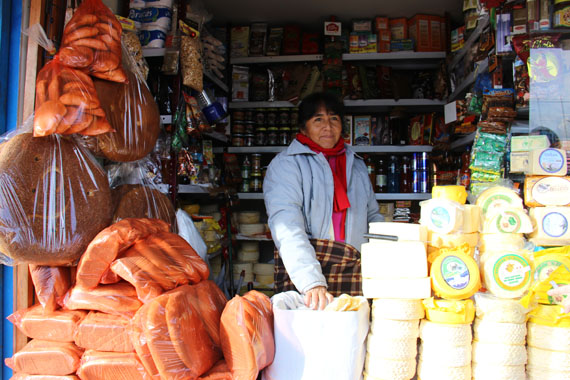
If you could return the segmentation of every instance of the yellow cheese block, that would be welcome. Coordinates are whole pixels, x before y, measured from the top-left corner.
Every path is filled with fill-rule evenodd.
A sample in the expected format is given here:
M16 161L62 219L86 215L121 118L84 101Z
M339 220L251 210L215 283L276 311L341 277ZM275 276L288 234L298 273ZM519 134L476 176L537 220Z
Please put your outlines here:
M568 328L570 328L570 313L565 313L562 305L542 305L540 304L535 307L531 309L529 313L529 322L545 326Z
M423 303L427 320L437 323L452 324L469 324L474 320L475 314L475 307L473 302L471 299L461 300L452 300L436 299L432 297L424 300Z
M524 197L525 205L529 207L558 206L570 206L570 177L544 176L529 176L525 178L524 187Z
M548 148L544 149L534 149L530 151L529 158L529 167L525 174L532 175L566 176L567 172L567 158L565 150L552 148Z
M504 207L506 208L496 210L492 213L487 213L483 222L482 233L529 233L533 232L533 226L529 216L527 215L525 211L519 208L509 207Z
M531 150L548 148L550 145L547 135L528 135L526 136L513 136L511 139L511 152L527 152Z
M257 275L273 275L275 266L273 265L275 264L267 263L255 263L253 266L253 273Z
M433 247L440 248L454 248L466 244L470 247L476 247L478 243L479 239L479 233L476 232L472 233L465 233L441 234L436 232L430 231L428 233L428 245Z
M535 228L534 232L529 235L530 241L536 245L547 246L555 246L570 245L570 230L569 226L570 216L570 207L539 207L530 209L530 216Z
M524 173L528 169L529 165L529 152L510 152L510 162L509 173Z
M521 251L510 252L500 251L485 254L481 261L482 275L485 287L490 292L494 295L501 298L517 298L522 296L530 287L532 276L532 266L526 251Z
M448 185L444 186L434 186L432 189L432 199L443 199L457 202L460 204L465 204L467 197L467 192L464 186L456 185Z
M570 271L570 245L565 247L558 247L534 252L534 262L535 266L534 279L537 281L545 280L555 269L562 265L568 270Z
M461 231L466 234L477 232L480 230L481 217L480 210L479 206L475 205L467 204L463 206L464 210L463 211L463 225Z
M451 248L437 248L429 246L427 251L428 253L427 259L428 261L428 267L430 267L437 258L441 255L450 251L459 251L469 256L474 257L475 251L475 247L470 247L465 243L457 247Z
M421 216L420 223L432 231L444 234L452 233L460 230L463 225L463 206L457 202L440 199L431 199L426 201L420 202L421 210Z
M523 204L522 200L516 192L509 188L501 186L494 186L496 187L491 187L482 192L477 199L476 205L480 207L481 217L484 218L487 213L498 209L502 209L509 206L517 208L523 209Z
M460 300L469 298L478 291L481 286L479 269L477 264L472 257L463 253L459 250L442 254L435 259L430 270L431 284L435 295L442 298L452 300Z
M511 250L518 250L522 249L525 245L525 240L522 233L516 233L506 234L502 233L498 234L483 234L483 233L479 235L479 250L482 254L488 251Z
M274 276L272 275L263 275L255 274L255 280L262 285L266 285L273 284L274 282Z

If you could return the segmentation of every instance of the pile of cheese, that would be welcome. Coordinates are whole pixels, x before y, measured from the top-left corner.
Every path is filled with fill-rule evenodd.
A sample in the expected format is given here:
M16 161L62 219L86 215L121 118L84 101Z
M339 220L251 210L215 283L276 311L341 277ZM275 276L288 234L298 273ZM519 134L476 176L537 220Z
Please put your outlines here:
M409 380L415 376L416 370L417 341L419 333L419 321L425 315L420 299L374 299L372 306L372 317L371 328L367 338L367 353L365 363L364 380L384 379L401 380Z
M248 288L248 284L253 282L258 286L262 288L272 288L274 280L274 264L264 263L259 263L260 253L260 245L258 241L241 241L237 256L237 261L233 263L233 270L234 282L238 282L242 273L244 274L240 293L245 294Z
M496 380L525 380L525 365L527 361L526 338L526 324L527 310L516 300L498 298L489 294L479 293L475 295L476 309L476 319L473 327L474 339L472 347L472 376L473 380L491 379Z

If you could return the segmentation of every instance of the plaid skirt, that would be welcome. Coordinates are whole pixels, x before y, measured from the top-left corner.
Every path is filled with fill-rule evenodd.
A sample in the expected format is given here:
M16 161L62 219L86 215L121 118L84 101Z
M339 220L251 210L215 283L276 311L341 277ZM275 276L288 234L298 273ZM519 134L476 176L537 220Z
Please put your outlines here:
M325 276L328 287L328 292L335 297L345 294L352 296L362 296L361 281L361 264L360 253L357 249L350 245L345 243L322 239L310 239L310 243L314 247L317 259L321 265L323 275ZM292 290L297 290L290 278L286 270L277 248L275 248L274 253L275 264L274 281L274 289L276 293Z

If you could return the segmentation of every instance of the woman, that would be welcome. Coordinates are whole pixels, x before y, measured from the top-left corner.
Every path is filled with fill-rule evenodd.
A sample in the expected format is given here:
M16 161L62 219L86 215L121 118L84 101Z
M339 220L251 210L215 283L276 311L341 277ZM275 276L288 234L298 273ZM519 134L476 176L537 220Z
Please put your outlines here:
M299 123L300 131L287 149L275 157L269 165L263 186L269 226L276 246L276 260L275 287L276 292L296 289L305 296L305 305L314 309L323 309L333 298L341 293L357 294L361 293L360 255L357 250L365 240L363 236L367 231L369 222L383 221L383 217L379 214L378 207L365 164L342 140L343 105L333 94L315 93L304 99L299 107Z

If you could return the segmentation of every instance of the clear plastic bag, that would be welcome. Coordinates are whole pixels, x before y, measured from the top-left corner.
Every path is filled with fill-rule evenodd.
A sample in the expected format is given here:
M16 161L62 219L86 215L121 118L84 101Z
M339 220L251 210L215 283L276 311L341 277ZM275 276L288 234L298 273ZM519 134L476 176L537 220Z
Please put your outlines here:
M67 293L62 303L63 307L70 310L89 310L100 311L105 313L123 316L131 318L143 304L138 300L135 288L126 282L118 282L120 283L108 285L100 285L93 289L88 289L82 288L76 285Z
M14 371L21 372L33 375L49 375L60 376L74 374L79 367L80 361L83 351L72 343L68 343L48 341L34 339L31 341L11 358L5 360L5 364Z
M233 377L231 371L229 371L227 364L225 360L220 360L207 372L197 379L200 380L233 380Z
M57 309L58 303L65 295L71 285L71 274L70 267L29 265L29 272L34 286L36 297L42 306L47 311L53 311Z
M4 264L28 264L58 266L73 265L97 233L110 224L112 215L111 202L111 193L108 181L102 169L86 150L81 147L72 138L56 135L35 138L24 128L15 133L4 136L0 141L5 140L0 146L0 236L0 250L5 256Z
M151 378L146 372L138 357L135 353L109 352L103 352L92 350L87 350L81 358L80 366L77 372L78 376L83 379L133 379L148 380Z
M74 337L75 344L84 349L91 349L99 351L126 352L133 352L134 348L130 340L128 333L129 319L121 316L92 311L81 321L77 327Z
M122 66L121 41L122 27L111 11L99 0L86 0L79 6L71 19L65 27L60 52L60 58L63 64L70 67L85 70L90 74L98 78L117 82L126 83L128 79Z

